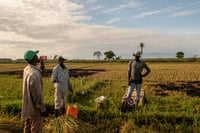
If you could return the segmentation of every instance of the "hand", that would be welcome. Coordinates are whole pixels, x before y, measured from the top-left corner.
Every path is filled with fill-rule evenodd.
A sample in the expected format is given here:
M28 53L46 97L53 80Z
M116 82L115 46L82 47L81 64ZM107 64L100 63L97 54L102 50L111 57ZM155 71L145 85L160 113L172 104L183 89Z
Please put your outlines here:
M51 79L51 80L53 83L56 82L56 79Z
M128 86L130 86L131 82L130 78L129 80L128 78Z
M47 110L41 113L43 117L47 117L49 113Z

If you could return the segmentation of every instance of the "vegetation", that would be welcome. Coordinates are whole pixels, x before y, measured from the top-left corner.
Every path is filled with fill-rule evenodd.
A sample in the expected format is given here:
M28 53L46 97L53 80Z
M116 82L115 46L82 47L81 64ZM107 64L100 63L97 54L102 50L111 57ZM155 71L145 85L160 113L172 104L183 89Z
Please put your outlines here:
M179 58L184 58L184 52L180 51L179 50L176 54L176 57Z
M92 54L97 57L98 60L100 60L100 58L102 55L103 54L99 51L96 51Z
M50 79L49 75L55 63L46 63L46 68L48 69L44 78L44 97L46 105L50 113L49 117L45 119L44 131L47 133L57 133L61 132L66 133L91 133L106 133L114 133L151 132L187 132L196 133L200 132L200 81L199 77L200 73L200 62L169 62L165 63L151 62L147 62L152 70L152 73L144 79L144 82L142 88L146 90L147 99L148 103L144 105L137 107L134 112L127 113L123 113L120 111L121 101L123 96L126 92L127 86L127 62L115 62L88 62L85 63L81 62L77 63L71 62L65 63L70 67L72 76L71 79L74 90L74 94L68 96L68 101L67 105L77 105L79 110L78 119L76 119L70 116L62 116L56 119L53 110L54 89ZM22 78L21 73L26 64L0 64L0 113L0 132L3 131L21 133L23 128L23 121L20 117L22 93ZM107 97L106 107L100 108L98 103L96 103L94 99L102 95ZM85 88L88 93L81 93Z
M115 55L116 56L113 51L106 51L105 53L104 51L105 59L111 60L109 59L114 59Z

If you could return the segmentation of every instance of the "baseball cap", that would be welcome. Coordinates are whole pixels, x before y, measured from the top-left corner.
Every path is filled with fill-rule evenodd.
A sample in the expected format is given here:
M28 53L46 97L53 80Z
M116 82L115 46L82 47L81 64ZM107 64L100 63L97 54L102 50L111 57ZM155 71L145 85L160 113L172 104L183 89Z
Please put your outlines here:
M61 61L59 60L64 60L66 59L62 57L64 56L59 56L58 55L57 60Z
M26 51L24 55L24 59L29 62L30 61L32 60L37 53L39 53L38 49L37 51L27 50L29 51Z
M141 52L139 51L137 51L133 53L133 56L139 56L140 57L141 56Z

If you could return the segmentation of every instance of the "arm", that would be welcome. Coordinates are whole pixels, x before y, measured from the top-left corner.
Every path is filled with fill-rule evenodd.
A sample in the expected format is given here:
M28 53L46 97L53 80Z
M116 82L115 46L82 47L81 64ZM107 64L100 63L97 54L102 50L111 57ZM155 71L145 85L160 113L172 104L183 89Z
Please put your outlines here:
M42 76L44 76L45 68L45 64L43 60L40 60L40 67L39 68L41 72Z
M141 76L143 77L147 76L151 71L151 70L146 63L144 63L144 67L146 70L146 72Z
M131 69L132 61L129 61L128 68L128 84L130 84L131 76Z
M41 78L37 76L33 77L31 77L30 84L31 98L32 96L33 105L36 109L40 110L41 113L45 112L46 110L43 99L43 90L42 85Z
M58 74L57 76L58 70L55 68L54 67L51 77L51 81L53 82L57 82L57 78Z

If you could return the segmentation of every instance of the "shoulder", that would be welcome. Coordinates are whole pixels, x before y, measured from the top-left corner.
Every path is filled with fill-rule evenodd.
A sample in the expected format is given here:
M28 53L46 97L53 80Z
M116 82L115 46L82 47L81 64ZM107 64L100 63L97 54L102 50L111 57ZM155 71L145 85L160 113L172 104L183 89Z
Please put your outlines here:
M134 60L129 60L129 63L127 64L130 64L134 62Z
M147 66L146 62L142 61L141 62L143 66Z
M68 69L71 69L66 65L65 64L66 69L70 70Z
M57 66L53 67L53 70L55 70L59 69L60 65L55 65Z
M37 80L41 78L41 75L39 70L33 68L28 71L28 75L31 81L32 80Z

